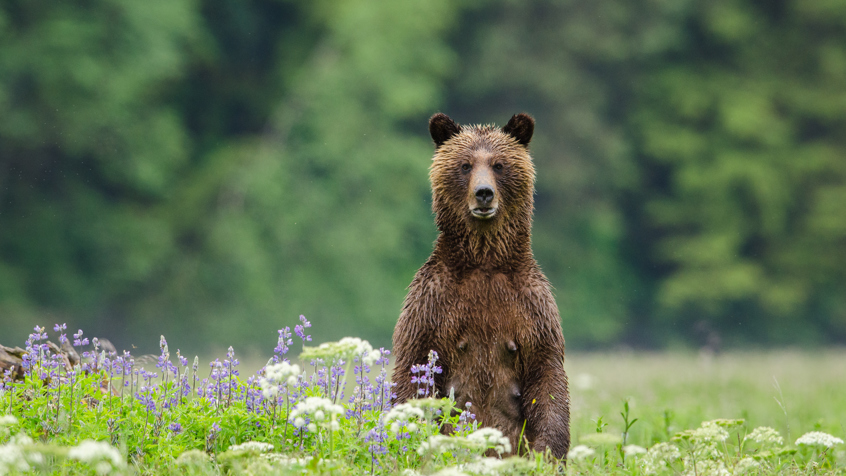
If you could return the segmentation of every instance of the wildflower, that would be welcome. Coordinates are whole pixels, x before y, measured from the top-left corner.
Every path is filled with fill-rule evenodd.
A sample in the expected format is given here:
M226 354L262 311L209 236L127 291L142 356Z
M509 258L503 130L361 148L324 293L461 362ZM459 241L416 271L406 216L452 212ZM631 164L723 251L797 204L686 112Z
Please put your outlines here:
M749 434L744 437L744 441L751 440L763 445L768 446L772 445L779 446L783 445L783 439L775 429L768 427L757 427Z
M757 472L760 467L760 463L751 457L747 457L740 460L735 466L733 472L736 475L749 473L753 472Z
M819 446L823 446L827 448L831 448L839 444L844 444L843 440L823 432L810 432L803 435L796 440L795 444L798 445Z
M425 412L437 415L444 412L448 412L452 410L453 404L449 399L445 398L438 399L434 398L425 398L410 400L406 404L421 409Z
M645 474L656 474L669 469L671 463L681 458L681 454L677 447L669 443L663 442L655 445L648 450L642 461Z
M306 423L303 415L308 415L317 423L314 427L309 427L309 431L315 431L317 424L333 431L340 428L335 418L343 412L343 407L337 404L333 404L331 400L320 397L307 397L305 401L301 402L290 412L289 419L295 427L302 428Z
M459 466L459 468L470 473L480 475L523 474L533 474L536 468L533 464L523 457L515 456L503 459L487 457L480 457L468 463Z
M702 422L701 427L693 430L687 430L676 435L673 439L676 440L689 440L695 443L702 443L706 444L722 442L728 438L729 434L717 421L705 421L707 422Z
M462 472L458 467L445 467L432 476L468 476L467 473Z
M503 436L502 432L500 430L492 428L481 428L468 435L467 438L470 442L476 443L481 447L494 449L498 453L511 453L511 445L509 439Z
M275 446L269 443L249 441L241 444L235 445L229 447L229 451L241 451L261 453L266 453L272 451Z
M6 445L0 445L0 475L9 473L30 471L32 464L44 464L44 457L39 453L30 449L34 442L30 437L24 434L18 434L13 436Z
M575 461L585 459L593 456L596 454L595 450L585 445L578 445L568 450L567 459Z
M193 449L183 452L176 460L176 464L179 466L195 466L204 464L210 461L208 454L200 450Z
M362 362L366 365L371 365L381 357L380 351L374 350L370 344L366 341L355 337L346 337L337 342L330 342L321 344L317 347L304 347L304 351L299 357L305 361L320 359L331 361L341 359L345 361L357 356L362 357Z
M0 427L13 426L17 424L18 422L17 418L12 415L6 414L7 415L0 416Z
M640 446L636 445L627 445L622 448L625 455L629 457L636 457L643 454L647 453L646 449Z
M411 432L416 431L417 427L414 421L424 419L424 414L423 410L407 403L403 403L396 406L387 413L384 418L385 425L389 425L390 431L395 435L400 434L401 428L406 427Z
M85 463L94 464L95 471L99 474L107 474L113 469L123 468L126 464L119 451L107 443L90 440L85 440L77 446L70 449L68 453L68 457Z
M284 361L280 363L270 365L265 368L265 377L259 379L259 384L262 390L264 397L270 399L277 395L279 391L279 385L283 384L296 385L297 377L301 372L299 365L295 365Z
M459 437L451 437L440 434L431 435L425 442L422 442L417 451L422 456L429 452L436 453L445 453L453 451L459 447L461 442L466 439Z
M89 340L86 338L82 338L83 334L83 332L80 328L77 333L73 334L74 339L73 344L74 347L84 346L89 344Z
M689 457L685 459L685 467L686 471L682 474L685 476L730 476L729 472L726 468L724 462L720 460L698 459L694 460Z
M172 431L173 433L177 434L181 433L182 429L181 425L177 422L174 422L169 425L168 429Z

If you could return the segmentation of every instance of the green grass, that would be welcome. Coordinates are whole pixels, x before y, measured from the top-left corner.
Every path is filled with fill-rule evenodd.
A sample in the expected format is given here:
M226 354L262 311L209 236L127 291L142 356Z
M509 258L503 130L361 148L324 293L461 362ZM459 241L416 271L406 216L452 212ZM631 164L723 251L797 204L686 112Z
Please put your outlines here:
M384 353L379 361L370 346L358 340L307 349L308 359L323 358L326 364L277 367L269 387L281 391L279 400L262 396L260 380L232 372L239 366L232 350L217 368L221 376L202 383L211 370L206 364L194 373L190 361L167 368L147 365L158 376L145 378L143 372L133 373L134 391L108 392L108 388L122 388L122 378L101 353L89 372L50 365L49 355L35 350L34 375L0 392L0 474L23 472L46 474L388 474L623 474L739 474L744 467L744 474L846 474L846 452L842 442L830 448L795 443L798 437L815 430L842 438L846 435L846 355L845 351L728 353L715 356L686 353L616 353L568 355L565 365L570 377L573 452L567 467L541 453L501 460L481 457L505 449L496 434L484 434L471 424L449 438L440 435L441 411L450 411L449 399L420 401L401 418L387 411L381 379L390 374ZM771 427L782 436L777 443L755 442L745 437L758 427ZM346 372L346 380L320 382L319 371ZM373 371L365 374L351 361L370 357ZM625 453L623 444L651 448L648 454ZM264 447L232 448L246 442L268 443ZM276 349L277 358L291 357L283 345ZM371 385L355 387L354 375ZM456 411L448 420L455 426L461 417ZM163 359L170 357L165 341L161 343ZM34 350L45 336L28 342Z
M822 431L842 437L846 436L846 349L812 353L793 351L735 352L715 355L688 353L608 353L568 355L565 366L569 377L571 393L571 430L574 443L583 435L595 432L596 420L600 417L610 425L606 431L622 432L622 421L619 415L623 401L628 399L633 417L640 419L631 429L631 442L643 446L665 440L676 432L699 426L700 422L721 418L744 418L747 427L768 426L775 428L790 442L809 431ZM665 412L669 419L669 429L665 420Z

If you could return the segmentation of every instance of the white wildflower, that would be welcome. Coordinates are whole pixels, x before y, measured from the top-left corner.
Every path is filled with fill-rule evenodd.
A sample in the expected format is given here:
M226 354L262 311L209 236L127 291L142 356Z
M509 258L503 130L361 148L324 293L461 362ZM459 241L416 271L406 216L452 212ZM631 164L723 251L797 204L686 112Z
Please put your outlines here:
M418 408L429 414L429 415L438 414L451 411L454 404L449 398L442 398L438 399L429 397L431 398L415 399L409 400L407 404L413 407Z
M481 475L498 475L502 473L501 469L504 464L504 461L497 458L492 458L486 457L484 458L480 458L474 461L461 466L462 469L471 473Z
M680 459L681 455L677 447L666 442L662 442L655 445L648 450L642 461L645 474L655 474L663 472L670 467L670 464Z
M577 445L569 450L567 457L570 460L580 460L588 458L593 456L596 454L595 450L585 445Z
M468 476L466 472L461 471L458 467L445 467L432 476Z
M389 428L391 433L395 435L400 433L403 427L406 427L409 432L415 432L418 426L412 422L424 419L424 414L423 410L407 403L403 403L396 406L387 413L384 418L384 424Z
M197 449L193 449L181 453L174 463L180 466L190 466L201 465L210 462L209 455L203 451Z
M760 463L751 457L746 457L737 462L734 468L733 474L738 475L744 474L752 472L756 472L760 467Z
M646 454L647 452L646 448L636 445L627 445L622 448L625 455L631 457L636 457L643 454Z
M259 379L259 384L262 390L264 397L269 399L275 397L279 392L279 386L285 384L293 386L297 383L297 377L302 372L298 365L285 362L271 365L265 367L265 376Z
M468 440L486 449L492 448L499 454L511 452L511 445L509 439L503 436L503 434L500 430L492 428L481 428L466 436Z
M689 457L685 459L685 471L682 476L730 476L730 474L722 460L711 460L707 459L695 460Z
M694 430L691 434L693 440L701 443L722 442L726 440L729 436L728 432L723 428L719 421L707 421L702 423L700 428Z
M77 446L70 449L68 453L69 458L90 464L94 464L95 471L100 474L105 474L114 469L122 468L126 465L125 461L118 450L107 443L90 440L85 440Z
M248 441L237 445L230 446L228 451L244 451L262 453L266 453L272 451L275 446L269 443L261 442Z
M30 467L26 460L25 452L19 445L11 444L0 445L0 475L18 472L25 472L30 470Z
M330 399L319 397L308 397L302 402L296 405L289 415L289 420L293 423L295 427L301 428L306 425L303 415L310 415L312 421L308 427L310 431L316 431L318 425L333 431L338 429L337 416L343 413L343 407L333 403Z
M373 349L369 342L355 337L346 337L337 342L332 342L324 343L316 347L306 347L299 357L304 361L319 359L330 360L342 359L347 360L357 357L361 358L364 364L371 365L382 356L380 351Z
M782 446L784 441L779 432L772 428L768 427L757 427L750 433L744 437L744 441L751 440L757 443L768 446L773 445L778 446Z
M12 415L6 414L7 415L0 416L0 427L8 427L16 425L18 422L17 418Z
M428 452L437 453L445 453L453 451L459 447L459 440L464 439L461 437L452 437L440 434L436 434L431 436L425 441L421 443L417 450L420 455L424 455Z
M836 445L845 443L842 439L833 436L823 432L809 432L797 439L795 443L797 445L820 446L824 446L828 448L832 448Z

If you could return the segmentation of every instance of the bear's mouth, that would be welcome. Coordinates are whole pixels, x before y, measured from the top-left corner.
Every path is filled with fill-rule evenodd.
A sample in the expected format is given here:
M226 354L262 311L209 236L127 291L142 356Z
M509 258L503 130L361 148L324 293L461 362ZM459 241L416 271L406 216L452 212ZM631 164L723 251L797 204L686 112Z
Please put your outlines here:
M489 219L493 217L496 213L497 209L494 207L489 208L483 207L478 207L471 210L471 214L475 217L481 219Z

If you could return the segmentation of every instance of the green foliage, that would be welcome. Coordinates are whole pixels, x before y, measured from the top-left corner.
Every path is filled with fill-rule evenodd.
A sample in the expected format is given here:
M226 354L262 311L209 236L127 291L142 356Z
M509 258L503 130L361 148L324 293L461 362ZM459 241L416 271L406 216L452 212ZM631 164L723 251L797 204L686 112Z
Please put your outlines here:
M846 342L846 304L841 287L846 278L846 168L843 163L846 94L846 6L838 1L658 0L571 2L494 0L413 2L252 0L233 2L151 0L140 7L124 0L61 3L11 0L0 7L0 314L9 340L22 339L35 323L57 314L74 327L95 327L125 349L165 333L186 338L191 346L256 343L281 318L304 314L324 325L321 338L359 333L386 346L407 285L430 251L435 236L426 171L432 151L425 128L426 117L440 109L462 122L504 122L515 112L528 111L539 120L531 148L539 170L533 243L536 256L555 287L569 346L579 348L625 343L637 345Z

